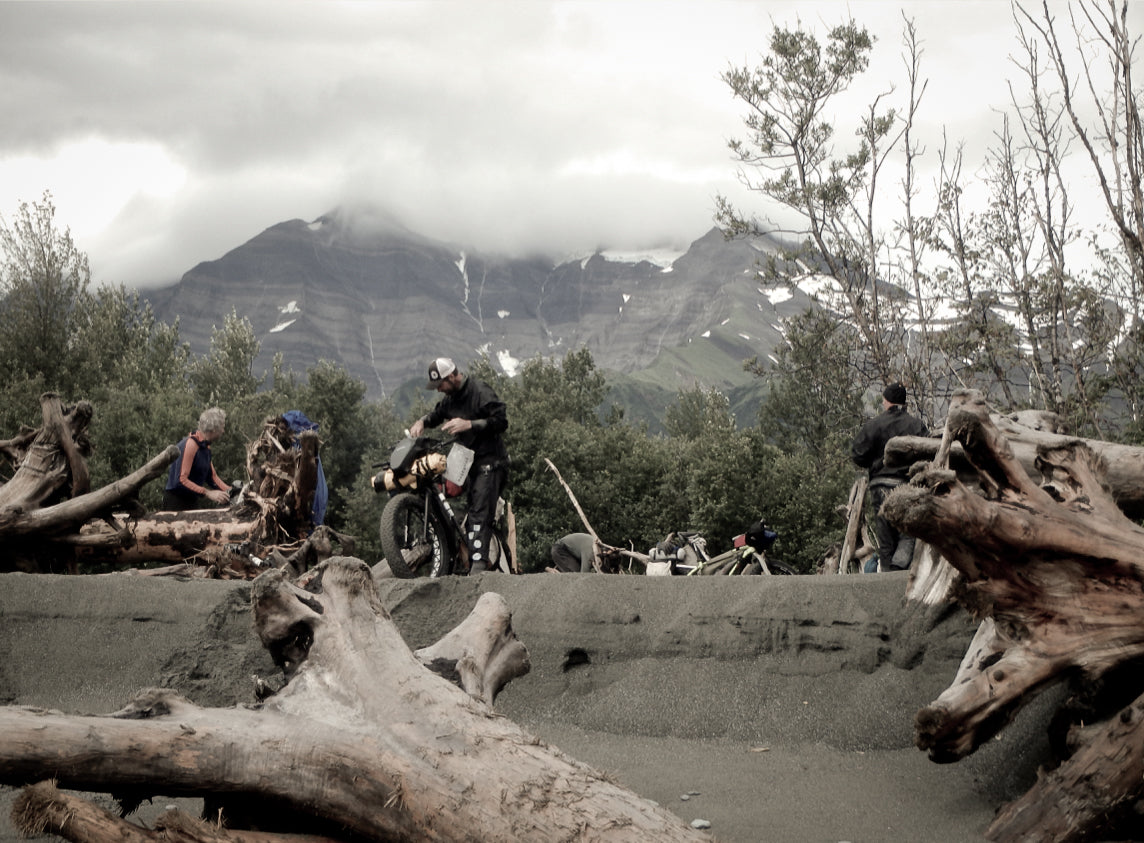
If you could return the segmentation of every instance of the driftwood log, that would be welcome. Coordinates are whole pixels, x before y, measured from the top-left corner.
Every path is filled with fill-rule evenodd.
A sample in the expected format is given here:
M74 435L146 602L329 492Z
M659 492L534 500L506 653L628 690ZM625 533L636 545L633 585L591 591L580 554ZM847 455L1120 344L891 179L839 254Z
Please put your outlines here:
M1039 479L1038 450L1063 446L1079 440L1103 458L1106 469L1103 480L1116 504L1128 516L1135 519L1144 518L1144 448L1088 439L1078 439L1063 435L1057 415L1042 411L1021 411L990 415L991 422L1008 440L1015 458L1033 480ZM970 488L978 488L977 473L960 443L949 438L947 430L941 438L905 436L890 439L884 451L887 465L914 466L920 463L936 463L957 473L958 480ZM906 596L909 602L933 605L949 602L957 586L958 572L944 561L939 554L919 540L911 567ZM863 558L873 551L862 522L865 514L864 495L857 494L858 482L844 511L848 517L846 540L831 564L824 564L823 573L845 573L861 569ZM859 535L856 544L852 539L855 532Z
M87 492L90 484L85 458L91 451L86 429L93 415L92 405L84 400L66 408L56 393L44 393L40 398L42 425L39 429L22 431L18 436L0 443L0 451L17 469L13 477L0 488L0 511L21 507L32 509L42 507L57 501L67 493L70 498Z
M1022 797L1002 810L986 834L993 840L1081 841L1116 825L1144 795L1144 696L1132 701L1144 688L1138 669L1144 656L1144 530L1127 517L1104 481L1111 475L1108 461L1086 442L1054 436L1037 446L1033 462L1042 482L1033 480L1007 435L994 423L978 393L957 393L946 422L947 439L957 443L978 477L975 488L963 483L953 469L931 464L887 498L883 511L899 528L924 540L960 573L954 596L982 622L949 689L915 716L916 744L939 763L965 758L1004 726L1021 706L1050 685L1073 679L1085 713L1059 743L1063 760Z
M146 568L150 573L253 578L268 564L290 563L295 574L332 555L335 543L342 553L353 553L353 538L324 528L313 529L310 513L317 479L316 463L320 441L314 431L305 431L296 438L282 416L266 418L261 434L247 446L247 483L228 508L178 512L141 513L134 499L142 485L160 476L178 456L177 446L170 446L137 471L98 490L90 491L85 457L91 452L86 430L94 409L85 401L66 408L56 394L47 393L41 397L42 426L0 442L0 454L17 470L0 488L0 539L6 540L6 553L0 569L29 571L77 570L79 563L119 568L168 563L166 568Z
M1041 425L1027 426L1028 417L994 416L990 418L995 427L1009 442L1013 456L1031 478L1040 477L1038 462L1040 450L1065 446L1073 442L1081 442L1103 459L1105 470L1102 480L1109 494L1123 513L1134 520L1144 518L1144 448L1063 435ZM937 439L922 437L894 437L886 446L886 461L893 465L911 465L920 461L932 461L937 455L940 443ZM949 466L964 474L975 475L974 469L967 459L961 443L954 443L949 456Z
M15 437L0 443L0 452L15 468L15 472L0 488L0 538L6 543L5 566L17 570L37 571L44 557L59 555L59 546L69 544L86 522L97 519L117 530L120 526L112 512L133 497L143 485L161 474L177 455L177 449L172 446L133 473L98 490L89 491L90 482L85 458L91 451L86 429L94 411L90 403L82 401L66 407L55 393L45 393L40 400L43 423L39 429L23 431ZM75 561L70 552L64 552L69 566Z
M170 808L156 818L153 829L148 829L127 821L75 795L62 792L51 782L45 781L26 788L13 806L12 815L15 827L27 835L39 835L47 832L78 843L183 843L191 840L213 843L272 843L280 838L274 835L246 830L232 830L194 818L175 808ZM293 834L290 838L291 843L335 843L332 839L309 835Z
M275 569L253 580L252 603L257 634L283 672L287 684L256 707L206 710L162 689L146 692L110 717L73 716L31 708L0 708L0 782L22 786L54 778L61 788L117 793L203 796L210 819L280 835L300 832L339 840L472 841L563 840L673 841L709 839L660 806L642 799L497 715L489 705L500 686L528 670L527 652L512 632L511 616L499 595L485 594L468 620L434 646L412 654L380 602L369 568L360 560L336 556L294 581ZM117 830L97 826L84 840L104 840ZM213 835L197 836L192 827L183 840L216 840Z

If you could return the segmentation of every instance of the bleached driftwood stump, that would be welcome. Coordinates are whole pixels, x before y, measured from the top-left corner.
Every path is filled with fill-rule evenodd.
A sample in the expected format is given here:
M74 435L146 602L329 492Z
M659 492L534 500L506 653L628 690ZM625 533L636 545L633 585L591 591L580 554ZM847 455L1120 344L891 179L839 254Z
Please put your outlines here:
M281 569L267 572L253 581L252 600L256 631L288 681L256 708L200 708L166 690L148 691L110 717L73 716L25 708L0 708L0 781L21 785L55 778L61 788L118 793L205 796L213 816L249 818L261 831L308 833L341 840L492 841L546 840L675 841L708 839L668 811L607 780L603 775L545 744L492 710L489 704L503 684L529 670L527 652L512 632L510 614L499 595L485 594L468 620L433 647L411 653L381 604L368 567L358 559L336 556L292 582Z
M1055 436L1037 448L1035 463L1042 482L1033 480L975 392L956 394L946 423L949 440L959 442L979 481L972 489L950 469L931 465L887 498L883 513L900 528L932 545L960 574L954 596L982 622L949 689L916 715L916 743L936 761L953 762L967 756L1004 726L1021 706L1048 686L1075 677L1090 685L1144 658L1144 530L1126 516L1104 484L1107 462L1084 442ZM991 840L1084 840L1144 796L1144 730L1140 729L1144 696L1130 705L1093 715L1072 730L1067 744L1070 755L1020 799L1005 808L987 831ZM1144 688L1131 670L1119 678L1135 682L1129 700Z

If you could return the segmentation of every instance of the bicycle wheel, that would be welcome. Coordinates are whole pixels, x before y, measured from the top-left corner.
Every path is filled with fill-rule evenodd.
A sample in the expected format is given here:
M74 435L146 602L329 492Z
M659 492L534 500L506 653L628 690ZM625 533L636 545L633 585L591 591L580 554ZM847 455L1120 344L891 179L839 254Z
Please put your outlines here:
M760 560L761 568L759 573L763 574L778 575L795 575L796 573L793 569L783 563L772 560L766 559L764 555L756 555L756 559Z
M380 537L383 554L394 576L400 578L412 578L418 576L438 577L449 575L452 566L443 527L433 512L426 512L427 501L418 495L406 491L391 498L383 511L380 526Z
M751 562L741 571L741 575L760 575L762 572L762 566L760 562L756 560Z

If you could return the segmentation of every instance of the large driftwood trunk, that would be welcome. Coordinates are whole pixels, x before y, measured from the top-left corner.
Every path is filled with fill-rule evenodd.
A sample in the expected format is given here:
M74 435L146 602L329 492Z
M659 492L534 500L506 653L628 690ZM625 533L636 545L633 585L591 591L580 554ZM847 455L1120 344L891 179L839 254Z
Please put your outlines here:
M1101 481L1119 508L1130 518L1144 518L1144 448L1094 440L1069 437L1052 431L1026 426L1018 420L1004 416L990 416L995 428L1008 440L1014 458L1030 477L1039 477L1038 457L1041 450L1063 447L1075 442L1081 442L1102 459L1105 468ZM925 437L896 437L887 443L886 460L891 464L906 465L935 459L940 445L939 440ZM950 466L973 476L976 472L968 461L960 443L955 443L950 450Z
M77 556L84 561L113 563L124 566L164 562L202 561L212 548L245 545L252 537L253 519L229 509L195 510L180 512L157 512L116 523L93 521L84 525L77 534L65 538L77 548Z
M177 449L172 446L133 473L98 490L89 491L89 478L85 457L90 451L86 430L93 409L87 401L66 408L55 393L45 393L41 398L42 426L0 443L0 453L16 468L13 476L0 487L0 539L5 542L6 552L1 566L7 569L38 571L44 559L62 558L64 566L74 565L73 541L86 522L99 520L113 530L122 528L112 512L133 497L143 485L161 474L177 455Z
M318 436L307 430L296 438L281 416L266 418L262 432L247 448L247 470L250 478L238 499L225 509L140 514L132 501L144 484L160 476L179 454L173 444L139 470L98 490L88 491L86 427L93 410L87 401L65 408L54 393L41 396L42 426L0 442L0 454L17 468L12 478L0 486L0 538L9 540L0 570L75 570L78 562L124 567L169 563L166 572L202 576L254 577L268 560L275 564L293 560L295 574L331 555L333 542L345 553L353 553L353 539L322 527L313 529L310 518L317 477Z
M148 691L112 717L84 717L24 708L0 708L0 782L21 785L55 777L60 787L132 794L206 795L214 818L254 817L264 831L302 831L340 839L431 841L602 840L663 841L708 839L668 811L608 781L605 776L546 745L492 710L489 703L503 684L528 669L527 653L512 633L510 615L498 595L485 595L468 621L433 647L412 654L381 604L367 566L359 560L337 556L293 582L277 569L254 580L252 599L256 631L289 682L257 708L202 709L166 691Z
M916 716L916 744L938 762L956 761L968 755L1005 725L1024 703L1050 685L1075 676L1090 685L1119 668L1134 667L1144 655L1144 530L1126 517L1102 482L1108 465L1087 443L1053 436L1036 449L1035 466L1043 481L1035 483L976 393L957 394L947 420L947 438L958 443L977 476L976 489L960 481L956 472L940 465L930 466L888 497L884 512L897 526L929 543L961 574L955 596L983 622L948 690ZM987 833L994 840L1078 840L1092 834L1144 795L1144 733L1140 732L1142 698L1126 708L1093 715L1069 734L1069 757L999 815ZM1135 670L1118 671L1118 683L1130 682L1129 700L1143 688Z
M1106 468L1103 483L1119 508L1129 517L1137 519L1144 517L1144 448L1086 439L1078 440L1060 433L1059 421L1054 414L1040 411L1024 411L1015 413L989 415L993 425L1008 441L1014 457L1032 479L1039 480L1038 450L1061 447L1076 441L1082 442L1103 459ZM884 450L887 464L911 466L921 462L937 461L957 472L958 480L970 488L978 488L978 472L968 459L960 443L945 436L940 439L908 436L891 439ZM931 548L919 541L906 593L908 601L929 605L949 602L957 586L958 573Z

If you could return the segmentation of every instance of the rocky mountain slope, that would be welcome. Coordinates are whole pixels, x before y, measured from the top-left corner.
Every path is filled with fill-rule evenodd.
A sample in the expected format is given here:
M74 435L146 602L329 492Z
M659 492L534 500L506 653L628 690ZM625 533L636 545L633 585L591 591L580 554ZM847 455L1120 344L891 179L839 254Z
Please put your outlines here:
M609 378L654 404L696 384L737 392L758 392L759 384L741 366L750 357L766 358L780 341L779 318L804 310L810 299L798 289L761 287L753 272L759 260L779 244L767 241L728 241L714 228L680 254L627 258L604 251L582 258L558 260L543 256L510 257L446 243L409 231L391 217L334 212L312 221L280 222L216 260L199 263L174 286L146 294L161 321L179 321L180 334L198 354L208 351L212 332L232 310L250 321L262 346L255 373L268 370L275 355L281 353L288 368L301 372L323 359L337 362L365 383L371 397L393 395L404 384L421 379L428 359L447 354L464 364L484 354L510 375L522 362L537 355L559 359L565 352L586 346Z

